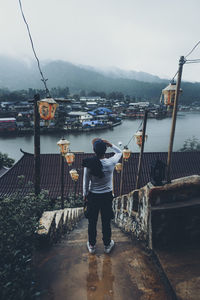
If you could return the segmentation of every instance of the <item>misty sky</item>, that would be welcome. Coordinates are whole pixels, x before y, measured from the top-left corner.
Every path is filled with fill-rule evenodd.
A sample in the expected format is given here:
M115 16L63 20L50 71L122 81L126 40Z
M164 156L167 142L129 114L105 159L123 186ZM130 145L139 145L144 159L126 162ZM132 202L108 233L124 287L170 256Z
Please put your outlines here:
M165 78L171 79L177 71L179 57L188 53L200 39L200 28L199 23L200 1L196 0L73 0L21 0L26 18L29 24L37 53L41 60L52 59L62 59L73 63L105 68L106 67L116 67L127 70L143 71ZM0 26L1 30L0 37L0 53L28 60L34 59L26 29L20 12L18 0L0 0ZM184 65L183 80L200 81L200 64ZM200 46L188 58L192 59L200 58Z

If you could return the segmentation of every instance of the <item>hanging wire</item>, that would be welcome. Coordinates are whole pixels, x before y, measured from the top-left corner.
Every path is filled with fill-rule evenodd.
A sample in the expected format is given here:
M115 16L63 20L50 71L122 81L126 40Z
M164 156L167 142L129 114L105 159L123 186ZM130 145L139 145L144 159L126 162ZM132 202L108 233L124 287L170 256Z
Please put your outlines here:
M179 71L177 69L177 71L173 77L171 81L171 84L173 82Z
M134 135L133 135L125 147L129 147L128 146L133 138L134 138ZM138 127L139 128L135 131L137 132L142 125L143 123L143 119Z
M38 67L40 74L42 78L43 79L41 79L45 87L47 97L50 97L49 88L48 90L47 84L48 83L46 83L48 79L45 79L42 71L41 68L39 59L36 53L33 41L31 34L30 29L25 17L22 6L21 0L19 0L19 4L21 13L25 24L27 28L28 33L30 40L32 49L37 62Z
M196 48L200 43L200 41L198 41L194 47L192 49L185 57L185 58L189 56Z
M187 57L192 54L192 53L200 43L200 42L199 40L196 44L188 54L184 56L185 59L185 63L188 63L186 64L191 63L199 63L199 59L195 60L186 60ZM178 73L178 69L177 71L171 81L171 82L174 81L175 78Z
M186 60L186 64L196 63L200 63L200 59L196 59L192 60Z

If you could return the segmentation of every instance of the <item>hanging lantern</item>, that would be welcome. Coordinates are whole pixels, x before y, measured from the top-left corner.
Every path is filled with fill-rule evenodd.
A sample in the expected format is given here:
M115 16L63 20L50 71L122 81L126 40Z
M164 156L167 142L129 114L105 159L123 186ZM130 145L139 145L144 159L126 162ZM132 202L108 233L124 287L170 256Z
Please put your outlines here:
M162 95L164 95L164 104L168 106L173 106L174 104L175 97L176 91L176 87L177 87L175 82L173 80L167 87L162 90ZM182 89L180 89L179 92L182 92Z
M129 157L130 157L131 151L126 147L125 146L122 152L123 154L123 159L126 161L128 161Z
M119 172L120 174L120 172L122 169L122 164L121 163L117 163L115 166L115 168L118 174Z
M45 98L45 99L38 101L39 113L41 118L45 120L50 120L54 118L55 113L57 106L58 108L58 103L52 98Z
M140 130L139 131L138 130L134 136L136 140L136 144L140 147L142 146L142 138L143 132L144 131ZM145 141L146 141L148 137L146 134L145 137Z
M71 177L73 181L77 181L79 177L79 176L78 172L74 169L73 169L69 171Z
M57 144L60 148L60 153L61 151L62 155L65 155L68 151L68 150L70 143L69 141L63 138L57 142Z
M74 153L68 152L69 153L65 154L65 157L68 165L71 166L75 159L75 157Z

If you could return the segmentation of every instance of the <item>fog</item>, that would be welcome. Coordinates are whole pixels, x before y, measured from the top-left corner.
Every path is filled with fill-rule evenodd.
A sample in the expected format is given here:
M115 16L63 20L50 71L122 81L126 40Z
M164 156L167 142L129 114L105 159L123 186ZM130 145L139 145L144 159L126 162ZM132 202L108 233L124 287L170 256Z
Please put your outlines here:
M61 59L77 64L87 65L102 68L116 67L126 70L142 71L157 75L162 78L172 78L178 69L178 62L181 55L186 55L194 46L200 38L198 22L200 5L199 0L170 0L166 1L158 0L108 0L21 0L24 12L30 27L35 47L40 60L50 60ZM1 34L1 42L0 53L23 59L27 63L34 58L25 25L22 18L17 0L0 0L0 18ZM200 71L199 64L184 65L183 80L194 81L200 81ZM200 58L200 46L188 58Z

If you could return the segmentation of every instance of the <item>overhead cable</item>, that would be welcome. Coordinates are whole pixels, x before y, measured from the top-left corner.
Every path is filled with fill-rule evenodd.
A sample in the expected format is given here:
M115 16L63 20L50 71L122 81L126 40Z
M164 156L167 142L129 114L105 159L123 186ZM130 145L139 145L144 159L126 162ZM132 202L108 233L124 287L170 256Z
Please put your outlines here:
M25 17L22 6L21 0L19 0L19 4L21 13L25 24L27 28L28 33L30 40L32 49L37 62L38 67L40 74L42 78L43 79L41 79L45 87L46 92L47 96L50 96L49 90L48 90L46 82L49 79L45 79L45 77L44 76L41 68L39 59L36 53L33 41L31 34L30 29Z
M198 41L194 47L192 49L185 57L185 58L189 56L196 48L200 43L200 41Z

